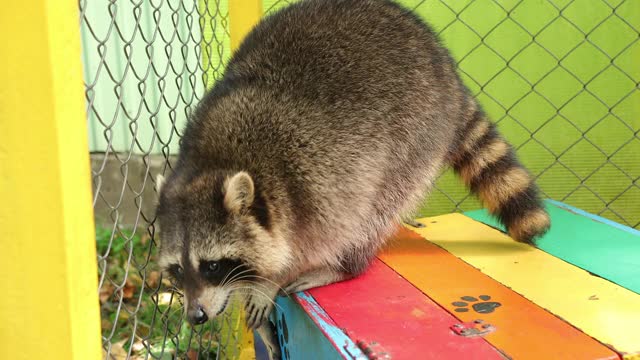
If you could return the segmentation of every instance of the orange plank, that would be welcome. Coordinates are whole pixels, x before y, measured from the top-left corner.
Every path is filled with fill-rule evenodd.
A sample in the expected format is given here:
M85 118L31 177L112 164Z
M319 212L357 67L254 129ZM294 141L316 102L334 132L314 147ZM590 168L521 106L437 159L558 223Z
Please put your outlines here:
M496 327L495 331L484 336L486 340L509 356L516 359L618 359L617 354L605 346L508 288L492 279L463 261L408 229L401 229L385 250L379 255L380 259L442 306L464 322L480 319ZM478 302L461 299L463 297L474 297ZM482 302L492 302L500 304L486 304L478 306Z

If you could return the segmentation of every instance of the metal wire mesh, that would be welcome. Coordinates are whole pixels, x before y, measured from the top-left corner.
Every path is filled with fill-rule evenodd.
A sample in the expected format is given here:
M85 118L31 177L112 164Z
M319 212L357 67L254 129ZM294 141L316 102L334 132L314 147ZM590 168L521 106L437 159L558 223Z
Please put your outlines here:
M179 301L153 266L157 246L154 237L155 176L170 170L186 118L204 92L220 75L229 56L229 21L227 0L79 0L84 53L86 95L92 157L94 204L96 216L102 328L105 358L228 358L237 357L240 325L236 316L227 315L219 322L195 331L183 324ZM462 77L516 149L524 163L535 175L545 195L634 227L640 227L640 99L639 95L640 23L640 1L626 0L399 0L433 25L456 60ZM431 214L472 209L480 206L450 173L444 173L422 214ZM264 13L276 10L296 0L263 0Z
M515 1L481 0L459 1L423 0L403 2L433 24L458 63L459 73L509 140L515 145L522 160L536 176L545 196L559 200L637 228L640 224L640 155L638 87L640 77L637 60L640 54L640 3L626 0L519 0ZM478 203L448 173L444 175L437 187L434 202L436 213L449 206L449 211L459 211L477 207Z

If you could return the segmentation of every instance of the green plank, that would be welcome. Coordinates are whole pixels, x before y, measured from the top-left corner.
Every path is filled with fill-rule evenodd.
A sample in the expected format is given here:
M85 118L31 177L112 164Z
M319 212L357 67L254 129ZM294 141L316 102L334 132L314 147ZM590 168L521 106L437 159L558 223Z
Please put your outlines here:
M549 232L537 242L538 248L561 259L626 288L640 294L640 232L613 222L554 201L546 201L546 207L552 217L552 226ZM497 223L496 219L490 216L486 210L476 210L464 213L468 217L494 227L504 230L503 226Z

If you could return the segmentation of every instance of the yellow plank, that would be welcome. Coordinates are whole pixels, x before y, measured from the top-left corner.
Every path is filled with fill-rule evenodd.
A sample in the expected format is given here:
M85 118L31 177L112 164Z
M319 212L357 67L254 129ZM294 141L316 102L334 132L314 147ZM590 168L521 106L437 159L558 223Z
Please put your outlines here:
M77 1L34 0L30 1L6 1L0 14L0 85L0 197L3 203L0 207L0 237L2 244L0 255L0 286L3 292L0 298L0 359L101 359L100 321L97 291L97 273L91 192L87 131L83 88Z
M436 244L542 307L553 313L605 344L626 355L624 359L640 359L640 333L636 330L640 322L640 295L634 293L580 269L544 252L527 245L515 242L507 236L496 230L460 214L451 214L419 220L428 226L413 230Z
M232 50L236 50L244 38L249 32L258 22L262 16L262 4L261 0L229 0L229 10L231 37L231 44Z

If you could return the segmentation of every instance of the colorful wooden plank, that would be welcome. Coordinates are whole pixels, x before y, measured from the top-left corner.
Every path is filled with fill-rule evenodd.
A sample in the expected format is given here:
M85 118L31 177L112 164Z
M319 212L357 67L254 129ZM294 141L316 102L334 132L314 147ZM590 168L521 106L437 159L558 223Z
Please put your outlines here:
M636 330L640 322L640 295L587 272L545 252L525 244L517 243L499 231L460 214L450 214L421 220L427 224L426 228L414 230L421 235L494 279L510 288L603 343L614 349L627 358L640 357L640 333ZM566 336L556 333L557 340L549 339L539 343L546 347L560 349L573 343ZM449 272L453 271L448 265L439 268L441 273L444 267ZM528 327L530 321L536 320L530 318L521 325ZM520 316L527 316L526 310L519 310ZM518 312L514 311L511 316L517 316ZM561 342L556 346L550 343ZM576 358L587 358L585 355Z
M510 357L517 359L617 359L617 355L605 346L503 285L417 234L403 228L380 255L380 259L439 304L463 321L479 319L495 326L498 330L485 336L486 340ZM461 215L449 215L420 220L428 226L421 232L428 238L444 239L441 244L457 247L463 253L473 253L484 249L495 257L503 257L511 251L510 245L494 245L473 240L478 229L469 227L467 223L456 221L461 218L473 221ZM482 237L487 230L483 229L477 236ZM476 222L483 228L491 229ZM446 232L440 231L446 227Z
M387 352L392 359L502 359L501 355L482 338L464 337L456 334L450 329L460 322L441 308L412 285L380 261L376 261L365 274L355 279L308 291L337 325L357 343L362 342L380 352Z
M558 202L548 201L547 208L552 218L552 226L549 232L537 242L537 247L546 252L637 293L640 294L640 232L633 229ZM504 229L499 223L484 210L478 210L465 213L469 217L494 227Z
M630 227L602 217L594 214L589 213L585 211L559 201L549 199L544 202L550 204L563 208L573 213L587 217L599 222L603 223L616 228L635 235L640 236L640 230L635 229Z
M361 360L367 359L353 341L340 330L326 313L315 301L312 297L304 293L300 293L289 297L278 297L276 301L277 305L272 316L275 317L278 330L278 335L283 359L338 359ZM260 352L260 356L264 356L264 352Z

